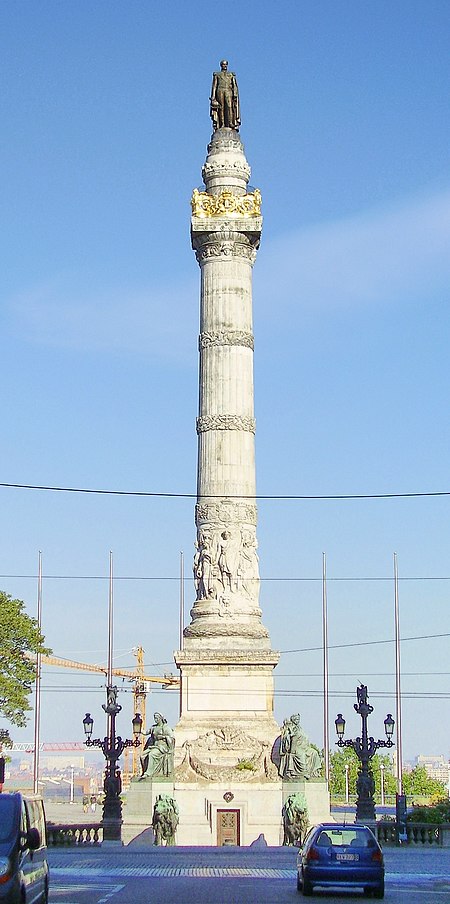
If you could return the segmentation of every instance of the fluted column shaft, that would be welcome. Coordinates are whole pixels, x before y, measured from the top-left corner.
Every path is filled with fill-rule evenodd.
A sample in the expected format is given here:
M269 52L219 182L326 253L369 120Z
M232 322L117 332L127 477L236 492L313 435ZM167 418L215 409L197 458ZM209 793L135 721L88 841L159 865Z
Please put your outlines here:
M259 572L256 531L255 433L253 367L252 270L261 236L260 193L246 191L250 172L238 134L229 128L214 133L203 170L206 192L194 191L192 202L191 239L201 271L199 352L200 358L199 386L197 499L196 514L197 537L194 570L197 598L191 611L192 623L185 629L186 647L201 638L211 646L247 646L250 638L261 649L269 649L268 634L261 622L259 603Z

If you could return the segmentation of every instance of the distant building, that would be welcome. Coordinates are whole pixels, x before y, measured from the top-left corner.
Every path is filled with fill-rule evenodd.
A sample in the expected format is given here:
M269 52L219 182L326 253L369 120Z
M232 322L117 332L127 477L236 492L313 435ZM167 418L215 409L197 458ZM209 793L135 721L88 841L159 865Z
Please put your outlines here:
M418 755L416 759L416 765L424 767L429 777L448 785L450 780L450 762L442 755Z
M75 754L67 755L56 754L54 755L41 757L42 767L49 771L55 770L58 772L63 772L69 769L73 766L77 769L85 769L85 759L84 755Z

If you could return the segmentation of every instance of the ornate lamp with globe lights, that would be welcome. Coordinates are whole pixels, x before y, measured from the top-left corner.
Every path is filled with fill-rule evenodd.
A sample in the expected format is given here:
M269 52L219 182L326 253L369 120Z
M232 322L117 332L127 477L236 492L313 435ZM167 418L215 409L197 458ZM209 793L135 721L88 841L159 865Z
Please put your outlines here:
M122 802L120 796L122 788L121 775L118 760L125 748L139 746L142 727L142 717L137 712L132 721L133 731L133 739L122 739L120 735L116 736L115 718L122 708L117 702L117 687L108 685L106 689L107 693L107 704L102 706L108 717L107 737L92 739L94 721L88 712L83 719L83 725L86 738L85 743L87 747L100 747L106 759L104 782L103 827L103 841L121 841L122 811Z
M370 761L379 748L391 748L393 744L392 738L395 722L390 712L384 721L386 740L377 740L368 736L367 721L369 715L373 712L373 708L368 702L368 694L367 687L361 684L356 691L358 703L353 705L355 710L362 718L362 732L360 738L344 740L345 726L345 720L340 712L335 721L336 730L338 738L337 745L341 747L351 747L355 752L360 762L357 784L356 822L375 822L374 781L369 768Z

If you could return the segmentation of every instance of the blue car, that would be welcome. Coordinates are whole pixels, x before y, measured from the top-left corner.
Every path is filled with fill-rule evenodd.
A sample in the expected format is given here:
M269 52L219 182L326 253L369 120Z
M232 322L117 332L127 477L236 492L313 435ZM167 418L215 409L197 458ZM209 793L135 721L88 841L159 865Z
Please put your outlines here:
M344 890L362 889L366 896L373 896L380 899L384 897L384 862L381 848L371 829L367 826L356 824L323 823L310 829L298 854L297 863L297 889L305 896L310 896L316 886Z

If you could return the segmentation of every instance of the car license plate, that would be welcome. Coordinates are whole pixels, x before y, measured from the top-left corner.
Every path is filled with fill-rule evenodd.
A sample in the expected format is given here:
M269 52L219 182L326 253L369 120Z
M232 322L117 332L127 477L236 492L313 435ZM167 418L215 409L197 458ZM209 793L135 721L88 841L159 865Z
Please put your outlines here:
M359 859L359 854L353 853L337 853L336 856L337 861L358 861Z

